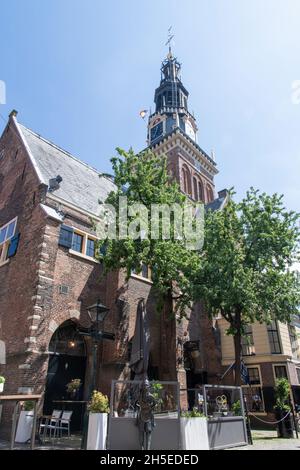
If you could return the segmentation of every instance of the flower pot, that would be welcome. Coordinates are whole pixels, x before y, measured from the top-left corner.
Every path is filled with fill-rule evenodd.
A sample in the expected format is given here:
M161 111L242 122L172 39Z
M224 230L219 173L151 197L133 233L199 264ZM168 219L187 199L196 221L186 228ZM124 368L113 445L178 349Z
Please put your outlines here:
M79 389L75 389L77 390L71 390L73 391L69 392L69 396L70 400L74 400L72 401L78 400L79 396Z
M180 420L181 446L183 450L209 450L209 445L207 425L207 419L204 417L198 417L186 418L182 417Z
M293 423L291 414L290 414L285 418L283 417L287 415L287 411L280 410L276 410L275 414L276 418L276 420L281 420L277 425L277 434L279 438L292 438L294 437L293 428Z
M34 411L33 410L29 411L23 411L25 410L21 411L19 419L16 433L15 442L22 443L26 443L31 437L33 422Z
M4 389L4 383L0 383L0 393L2 393Z
M107 428L108 413L89 413L88 431L87 440L87 450L106 450Z

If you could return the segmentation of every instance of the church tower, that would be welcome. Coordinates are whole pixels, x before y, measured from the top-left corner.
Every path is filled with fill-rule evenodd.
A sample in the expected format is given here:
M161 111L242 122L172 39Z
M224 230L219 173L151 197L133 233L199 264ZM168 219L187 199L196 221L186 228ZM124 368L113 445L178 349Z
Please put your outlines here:
M162 63L160 85L155 91L154 99L155 105L155 112L149 116L148 127L148 139L149 147L158 155L166 155L168 159L168 169L171 174L179 183L182 191L195 201L201 201L206 204L211 202L215 199L214 176L218 173L213 156L209 156L198 144L196 119L190 112L188 106L189 93L182 83L180 74L181 65L174 56L170 48L167 57Z
M215 194L214 177L218 172L213 155L208 155L198 144L198 129L194 115L190 112L188 104L189 94L181 79L181 66L169 47L169 52L161 67L161 81L154 94L155 112L149 116L148 125L148 146L156 155L166 156L168 172L179 184L182 192L186 194L192 201L201 201L208 207L214 208L221 205L224 200L222 192ZM157 362L160 380L174 380L179 381L181 389L193 388L197 384L214 383L216 375L220 363L211 322L204 312L202 304L197 304L180 323L173 318L169 316L170 306L162 314L160 318L160 339L159 356L155 350L153 360ZM184 410L187 406L186 394L181 393L181 404Z

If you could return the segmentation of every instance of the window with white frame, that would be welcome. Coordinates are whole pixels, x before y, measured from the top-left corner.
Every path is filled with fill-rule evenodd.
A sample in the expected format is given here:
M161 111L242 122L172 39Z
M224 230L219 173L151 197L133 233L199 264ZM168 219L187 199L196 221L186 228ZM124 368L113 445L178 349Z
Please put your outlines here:
M13 219L1 227L0 228L0 265L4 263L7 259L9 245L11 240L15 234L17 221L17 217Z
M296 329L294 325L289 324L288 326L290 342L291 343L292 355L294 358L298 359L299 357L299 344Z
M300 385L300 368L296 368L297 378L298 378L298 382Z
M274 365L274 374L276 379L278 379L283 378L288 379L287 369L285 365Z
M244 329L244 333L242 337L241 343L242 349L242 355L245 356L255 355L255 351L253 333L252 325L246 325Z
M276 321L272 321L267 327L269 341L271 353L274 354L281 354L281 348L279 336L277 323Z
M84 232L78 231L74 229L72 240L71 250L75 251L91 258L95 258L96 250L96 238L91 235Z
M132 269L132 274L136 275L143 278L150 280L152 279L152 273L151 268L147 265L143 263L141 266L142 267L138 270L136 269Z
M82 231L76 228L66 225L62 225L60 231L58 243L59 245L69 249L71 253L75 254L75 252L86 257L95 259L97 254L97 238L90 234ZM103 248L99 250L102 253Z

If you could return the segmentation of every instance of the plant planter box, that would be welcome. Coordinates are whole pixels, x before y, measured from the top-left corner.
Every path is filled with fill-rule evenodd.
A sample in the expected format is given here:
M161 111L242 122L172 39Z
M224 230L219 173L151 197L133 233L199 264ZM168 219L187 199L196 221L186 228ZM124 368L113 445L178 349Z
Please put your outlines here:
M207 418L198 417L196 418L180 418L181 445L183 450L209 450L209 445L207 423Z
M34 411L30 411L21 411L18 423L16 435L15 440L15 442L22 443L26 443L31 437L32 428L33 424Z
M242 416L223 416L221 417L212 417L207 420L208 433L210 449L215 450L223 449L227 448L236 447L248 444L247 432L245 420Z
M106 450L107 429L107 425L108 413L90 413L89 416L88 430L87 441L87 450Z
M277 423L277 434L279 438L292 438L294 437L293 428L293 423L292 418L290 413L282 422ZM282 412L283 411L276 411L275 416L276 416L276 420L280 420L286 415L286 411Z

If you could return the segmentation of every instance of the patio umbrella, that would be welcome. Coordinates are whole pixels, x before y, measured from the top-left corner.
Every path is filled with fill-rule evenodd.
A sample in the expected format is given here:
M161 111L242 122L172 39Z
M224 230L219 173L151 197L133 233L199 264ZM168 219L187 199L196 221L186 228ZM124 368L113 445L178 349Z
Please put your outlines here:
M146 309L144 299L140 299L138 305L136 318L135 331L133 340L132 347L130 362L129 366L135 374L134 380L138 380L145 381L147 378L147 374L149 358L149 346L150 334L147 319Z

